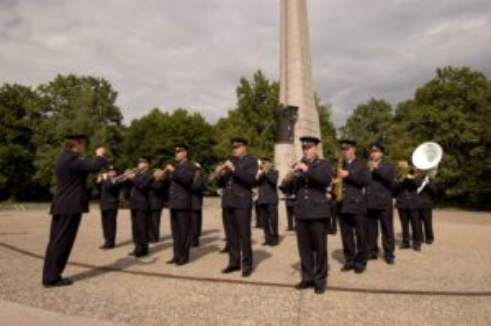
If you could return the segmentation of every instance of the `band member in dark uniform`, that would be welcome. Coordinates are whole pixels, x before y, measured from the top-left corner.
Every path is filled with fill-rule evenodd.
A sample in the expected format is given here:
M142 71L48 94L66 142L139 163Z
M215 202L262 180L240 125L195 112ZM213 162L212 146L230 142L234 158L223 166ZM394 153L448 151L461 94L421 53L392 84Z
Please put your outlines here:
M56 161L54 169L57 185L50 212L52 219L50 235L45 257L42 282L44 287L55 287L71 285L73 282L69 279L61 277L68 260L76 238L81 220L82 214L89 212L89 198L86 186L86 181L89 173L97 173L102 169L106 161L104 148L97 148L95 161L88 161L82 157L85 152L87 138L83 135L67 135L65 139L65 150Z
M356 157L356 143L351 140L342 140L341 145L344 161L341 169L337 172L338 177L342 179L343 187L343 196L342 200L339 204L339 222L345 259L345 263L340 271L348 271L353 270L358 274L362 273L366 270L367 258L367 206L365 194L365 189L369 185L370 175L366 162Z
M434 235L432 217L433 203L435 196L436 198L437 190L433 179L429 176L425 176L423 172L420 172L420 176L416 177L416 183L418 187L417 193L418 195L417 199L419 215L422 223L423 231L423 236L422 240L424 239L425 243L431 245L434 241Z
M149 192L149 196L150 212L148 230L149 231L148 236L150 243L156 243L160 241L161 229L161 220L162 212L164 208L164 202L167 197L168 185L164 179L163 180L163 175L160 175L157 169L153 174L153 180L150 187Z
M251 275L253 270L253 260L251 234L252 190L256 183L256 177L258 170L258 164L256 159L251 156L247 155L247 141L240 138L232 139L233 157L217 168L218 178L218 185L223 188L222 203L224 225L227 242L229 249L229 265L221 272L226 274L242 270L242 276L247 277Z
M280 191L284 194L285 206L287 215L287 231L294 231L294 209L296 202L295 193L285 185L285 181L284 179L279 187Z
M368 163L369 169L371 173L371 180L366 192L368 207L368 259L377 259L379 254L378 240L379 230L379 224L382 236L382 245L384 252L384 259L389 264L394 264L394 250L395 246L393 220L393 203L392 196L393 184L395 175L393 166L383 158L385 147L376 143L371 145L370 154L371 159Z
M301 137L303 156L302 160L294 165L293 169L285 178L285 186L295 192L297 200L295 210L297 240L301 264L301 282L295 287L299 289L314 288L316 294L323 294L326 289L328 269L327 242L327 232L330 216L330 210L326 191L332 181L332 171L327 161L318 159L318 145L320 141L317 137Z
M107 172L99 176L97 181L100 186L101 195L100 200L101 219L104 239L105 240L104 244L99 249L111 249L115 247L115 243L117 230L117 218L119 206L120 188L120 184L114 181L114 179L117 175L117 171L114 166L110 166Z
M275 246L279 244L278 223L278 194L277 190L278 176L278 171L274 169L270 158L261 158L261 168L257 178L258 190L258 197L257 202L262 220L265 238L264 246Z
M200 238L202 233L202 215L203 201L204 193L207 187L206 179L200 163L194 163L196 170L191 189L192 189L192 204L191 233L191 245L194 247L198 247Z
M187 159L188 151L188 146L184 144L179 144L175 146L175 165L170 164L165 167L167 180L170 182L169 191L169 207L171 211L171 229L173 240L173 258L166 263L170 264L175 264L179 266L188 264L191 242L192 196L192 187L193 181L196 171L196 167Z
M127 170L125 174L127 178L128 182L131 186L130 204L133 242L135 246L134 251L129 255L133 255L136 257L142 257L148 255L149 251L148 246L149 242L148 233L150 214L150 206L149 193L153 180L153 178L149 170L149 160L143 156L138 159L138 166L137 171L131 171Z
M402 232L402 243L399 249L405 249L410 248L410 239L409 224L411 224L413 245L414 250L420 251L423 236L420 216L418 210L418 196L417 192L418 186L415 180L416 174L416 169L409 167L409 166L407 161L399 161L398 166L399 174L394 185L394 195L396 199L396 207L398 210Z

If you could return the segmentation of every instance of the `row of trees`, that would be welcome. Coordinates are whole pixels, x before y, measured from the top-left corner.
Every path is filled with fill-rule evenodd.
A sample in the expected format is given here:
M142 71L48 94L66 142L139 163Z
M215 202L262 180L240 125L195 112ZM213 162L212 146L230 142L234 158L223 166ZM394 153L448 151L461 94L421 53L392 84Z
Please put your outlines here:
M184 140L191 146L193 158L209 170L229 153L229 139L238 134L250 140L252 154L258 156L273 156L275 126L274 111L278 104L279 83L267 79L259 70L250 79L242 78L237 88L237 106L215 124L210 124L202 114L179 108L171 112L154 109L125 127L120 108L116 105L117 93L106 79L74 75L58 76L52 81L34 88L21 85L4 84L0 90L0 200L45 200L50 198L53 184L52 165L61 148L64 134L72 132L84 132L90 137L90 150L101 145L106 146L113 163L122 168L134 166L137 156L147 155L157 167L171 159L173 144ZM440 142L446 153L438 177L443 187L442 198L451 202L483 207L491 192L491 161L489 153L491 134L486 125L491 119L491 83L483 74L469 69L449 67L437 70L435 78L416 90L414 98L398 104L395 109L384 99L372 99L356 108L343 127L337 131L331 120L331 107L317 99L325 157L331 157L337 153L337 138L346 137L355 139L363 150L373 141L383 141L389 149L389 158L394 161L408 157L417 144L430 140Z

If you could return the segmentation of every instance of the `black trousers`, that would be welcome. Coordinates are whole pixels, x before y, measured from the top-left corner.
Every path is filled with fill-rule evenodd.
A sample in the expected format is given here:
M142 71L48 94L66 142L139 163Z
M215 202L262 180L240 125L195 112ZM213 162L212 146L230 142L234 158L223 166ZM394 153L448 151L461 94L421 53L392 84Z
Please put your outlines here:
M278 204L260 204L259 207L260 215L262 219L263 228L265 237L265 241L269 243L274 243L279 241L278 226Z
M381 210L368 209L368 223L367 227L368 235L368 256L379 254L378 240L379 234L379 226L382 234L382 245L384 252L384 258L394 258L395 243L393 221L393 209Z
M287 221L287 228L289 229L293 229L294 227L294 207L287 204L286 203Z
M402 234L402 242L405 246L410 244L410 238L409 225L411 225L412 233L413 246L417 246L420 245L423 239L423 234L421 220L420 216L419 211L415 210L409 210L399 209L398 211L401 224Z
M160 236L161 220L162 210L151 210L150 213L149 223L148 230L148 234L149 242L157 242L160 240Z
M362 267L366 266L368 249L366 237L367 233L366 229L367 219L364 214L340 214L339 222L345 259L345 264L351 266L358 266Z
M116 238L117 230L117 220L118 210L101 210L101 219L104 239L106 245L114 246Z
M432 210L431 208L429 209L423 209L419 211L421 220L422 220L422 225L424 229L424 240L429 241L427 240L433 241L434 239L433 225L432 218Z
M301 275L302 281L309 282L314 282L316 286L322 287L326 285L328 270L327 239L326 229L328 225L328 219L297 220L296 225L297 242L301 263Z
M201 235L202 231L202 210L192 210L191 215L192 213L191 220L191 241L193 244L197 244Z
M253 260L251 236L251 209L246 209L224 208L224 218L226 226L225 228L228 233L227 238L229 246L229 267L238 267L242 266L242 271L251 271L253 268Z
M150 215L150 211L146 210L132 210L131 213L132 229L132 233L133 241L135 245L134 253L140 253L148 251L148 228Z
M52 218L50 235L45 257L43 272L43 283L51 283L59 280L66 266L77 235L81 220L82 214L77 215L54 215Z
M191 243L191 210L171 210L171 229L173 240L173 259L177 262L188 262Z
M258 205L257 202L254 202L255 227L258 228L263 228L263 217L261 213L261 211L259 207L259 203Z

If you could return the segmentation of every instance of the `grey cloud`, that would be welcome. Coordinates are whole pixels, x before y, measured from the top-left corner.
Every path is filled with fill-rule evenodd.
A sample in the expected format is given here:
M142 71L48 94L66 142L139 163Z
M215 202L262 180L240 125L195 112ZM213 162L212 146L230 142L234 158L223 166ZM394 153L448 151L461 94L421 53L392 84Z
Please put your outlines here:
M155 107L170 110L179 107L187 107L201 112L212 122L226 114L235 105L235 89L241 76L251 76L255 70L262 69L270 79L277 79L279 74L279 0L197 0L175 1L147 0L101 0L79 1L74 0L16 1L0 0L0 82L17 82L33 85L48 81L57 73L90 74L107 78L120 93L118 101L128 122ZM487 0L457 1L388 0L380 1L352 0L310 0L311 37L316 89L323 100L333 104L335 122L341 125L355 106L373 96L387 98L394 104L411 96L415 88L433 76L435 68L445 65L466 65L490 74L491 6Z

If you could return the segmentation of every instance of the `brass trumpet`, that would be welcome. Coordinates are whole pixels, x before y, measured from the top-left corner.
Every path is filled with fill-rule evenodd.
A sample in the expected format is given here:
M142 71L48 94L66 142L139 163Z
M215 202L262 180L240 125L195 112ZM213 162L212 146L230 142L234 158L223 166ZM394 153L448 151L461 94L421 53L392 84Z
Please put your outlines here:
M158 180L161 179L166 176L168 172L172 169L174 169L177 164L178 163L174 160L171 160L162 165L162 168L153 170L153 174L154 178Z
M113 184L124 182L128 179L131 174L137 174L141 171L137 168L132 168L134 169L128 169L122 174L112 179Z
M407 179L411 180L417 177L418 176L418 172L416 168L412 166L409 165L408 162L403 160L404 161L399 161L397 165L397 170L400 177L400 179Z

